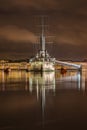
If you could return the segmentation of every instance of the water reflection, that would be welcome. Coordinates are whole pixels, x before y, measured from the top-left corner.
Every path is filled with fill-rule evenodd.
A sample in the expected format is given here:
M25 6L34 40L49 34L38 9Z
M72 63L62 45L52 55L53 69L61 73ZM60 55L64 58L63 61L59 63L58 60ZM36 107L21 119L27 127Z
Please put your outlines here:
M0 91L29 91L29 93L36 92L37 98L38 101L39 97L41 97L43 101L42 104L42 106L44 106L46 98L46 93L50 92L54 94L55 94L56 90L60 90L61 89L65 90L65 89L69 90L67 89L72 89L85 90L85 72L87 72L83 70L81 73L78 71L69 71L65 74L61 74L60 72L52 72L46 73L48 72L40 73L30 73L30 72L28 73L24 71L12 71L8 73L6 73L2 71L0 71Z
M58 72L44 73L33 73L22 71L12 71L8 73L4 73L3 71L0 71L0 103L2 104L0 108L1 121L3 125L10 126L20 126L20 130L24 125L24 130L27 127L34 126L38 128L43 124L45 126L51 128L52 124L54 128L54 126L60 126L67 123L67 125L70 120L72 125L73 124L71 120L73 119L73 123L75 118L76 119L76 123L79 118L78 114L81 114L81 112L83 110L84 115L87 113L87 106L85 107L86 102L87 100L83 100L87 97L83 97L83 93L78 94L81 90L81 92L85 92L86 74L86 70L82 70L82 73L81 73L77 71L67 71L67 73L62 75L58 70ZM2 118L4 119L4 123L3 124ZM13 121L11 122L7 122L8 120ZM83 104L84 106L84 110L83 108ZM81 109L78 108L82 108L83 109L81 110ZM36 115L36 117L33 116ZM15 123L19 122L18 123L18 124Z
M48 72L40 73L30 73L30 72L28 73L24 71L12 71L8 73L6 73L2 71L0 71L0 91L13 91L17 90L21 91L22 90L29 91L31 94L33 90L36 91L37 95L37 100L39 97L39 93L41 93L42 89L44 92L46 88L46 91L52 90L55 94L56 89L72 89L85 90L85 85L86 71L83 70L81 73L78 71L69 71L65 74L63 74L63 75L58 72L52 72L46 73Z
M51 90L54 94L55 92L55 72L51 72L47 73L46 71L46 73L44 72L43 74L39 73L34 74L36 73L32 73L30 77L29 78L29 91L32 92L34 88L35 89L36 89L37 96L37 100L41 99L41 103L43 116L44 116L44 112L46 99L46 92L49 92Z
M56 84L60 85L59 86L59 89L72 89L85 90L85 73L87 72L82 70L82 72L76 71L68 71L67 74L63 75L60 75L60 76L61 77L57 76L59 78L56 78ZM59 75L59 73L57 74Z
M41 103L43 111L44 111L45 104L46 100L46 95L51 94L55 95L56 91L61 90L79 90L85 90L85 72L87 72L83 70L81 73L77 71L69 71L65 74L62 74L58 72L52 72L46 73L48 72L40 73L28 73L24 71L14 71L7 73L0 71L0 91L27 91L32 94L34 92L37 98L37 102L40 98L41 99Z

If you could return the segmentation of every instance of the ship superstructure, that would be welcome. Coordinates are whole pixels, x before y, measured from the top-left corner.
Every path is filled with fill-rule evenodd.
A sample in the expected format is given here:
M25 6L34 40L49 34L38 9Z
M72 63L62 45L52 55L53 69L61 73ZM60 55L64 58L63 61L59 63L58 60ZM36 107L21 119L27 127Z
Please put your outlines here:
M55 58L51 58L51 57L48 53L45 47L46 41L45 35L44 32L44 25L42 20L42 32L40 38L40 49L36 55L34 55L36 56L31 59L30 60L31 67L30 70L33 71L54 71L55 69L54 64L55 66Z

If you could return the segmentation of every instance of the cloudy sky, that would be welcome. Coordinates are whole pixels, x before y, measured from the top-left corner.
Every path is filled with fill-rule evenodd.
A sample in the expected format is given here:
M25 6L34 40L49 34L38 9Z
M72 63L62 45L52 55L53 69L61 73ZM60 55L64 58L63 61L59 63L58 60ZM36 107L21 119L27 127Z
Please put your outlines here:
M45 16L45 24L48 25L46 29L46 35L51 36L48 38L47 36L46 40L51 42L47 43L47 48L52 57L53 56L54 56L58 59L81 60L85 58L87 58L87 1L85 0L0 0L0 59L4 58L5 59L15 59L28 58L30 57L37 51L39 39L38 37L40 32L40 26L38 26L40 23L40 16L43 15ZM52 42L54 43L49 43Z

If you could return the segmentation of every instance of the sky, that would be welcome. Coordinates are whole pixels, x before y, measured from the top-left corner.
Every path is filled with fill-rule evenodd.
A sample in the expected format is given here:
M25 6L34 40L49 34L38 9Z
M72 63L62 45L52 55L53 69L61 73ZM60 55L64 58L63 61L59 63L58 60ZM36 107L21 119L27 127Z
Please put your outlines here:
M41 29L40 25L39 27L41 20L40 22L41 17L39 16L45 16L45 24L48 26L45 26L46 41L47 41L46 47L48 51L52 57L55 57L60 60L82 60L87 58L87 1L85 0L0 0L0 59L16 59L29 58L35 54L38 49L39 38Z

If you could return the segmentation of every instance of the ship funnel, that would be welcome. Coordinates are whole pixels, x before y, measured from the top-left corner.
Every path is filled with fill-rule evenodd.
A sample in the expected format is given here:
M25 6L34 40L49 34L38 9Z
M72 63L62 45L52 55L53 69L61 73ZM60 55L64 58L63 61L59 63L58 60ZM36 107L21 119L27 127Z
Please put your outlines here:
M41 50L44 51L45 51L45 36L41 36L40 38Z

